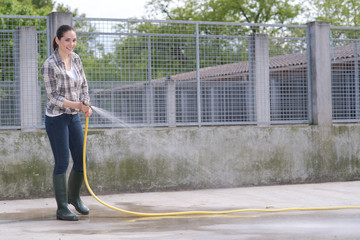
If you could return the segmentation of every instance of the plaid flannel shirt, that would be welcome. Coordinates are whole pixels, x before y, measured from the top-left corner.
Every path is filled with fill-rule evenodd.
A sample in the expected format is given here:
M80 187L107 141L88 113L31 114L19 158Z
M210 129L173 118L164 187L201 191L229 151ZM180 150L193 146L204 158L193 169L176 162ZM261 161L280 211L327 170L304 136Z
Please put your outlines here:
M42 66L40 71L45 83L45 87L47 95L47 102L46 109L49 114L53 114L55 115L65 113L70 114L74 114L80 111L77 109L63 107L63 103L65 99L76 102L89 101L88 86L85 74L82 65L80 57L75 53L71 53L72 66L74 70L78 77L77 81L70 77L66 72L65 64L60 57L56 49L53 54L46 60Z

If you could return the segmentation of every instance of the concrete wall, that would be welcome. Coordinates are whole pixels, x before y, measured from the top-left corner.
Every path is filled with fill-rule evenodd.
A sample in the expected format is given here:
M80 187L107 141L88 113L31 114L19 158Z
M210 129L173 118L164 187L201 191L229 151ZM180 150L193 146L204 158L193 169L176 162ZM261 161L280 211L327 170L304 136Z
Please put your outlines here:
M359 180L360 125L350 125L336 126L332 125L331 85L331 68L329 58L329 24L322 22L308 23L309 41L311 91L311 104L309 113L313 125L295 126L269 126L269 117L268 70L266 66L268 59L267 42L267 37L263 35L255 35L256 60L255 78L256 88L255 95L257 110L257 118L258 126L232 126L180 128L172 128L112 129L90 130L88 138L88 171L89 181L95 193L129 192L208 188L295 183L353 180ZM32 132L26 131L0 131L0 199L46 196L53 196L52 178L53 158L45 130L34 128ZM57 26L64 23L71 24L71 14L54 13L49 16L50 22L49 34L51 40ZM167 99L169 114L175 113L172 97ZM174 92L173 84L169 81L168 92ZM19 81L29 81L26 76ZM20 114L27 115L23 108ZM171 115L170 127L174 123ZM28 128L23 122L23 129Z
M318 126L279 126L269 127L241 126L189 128L127 129L89 130L88 141L88 175L90 184L96 194L191 189L247 186L354 180L360 180L360 125L331 126L325 135ZM35 132L13 131L0 131L0 199L45 196L53 196L52 181L53 158L45 130L39 130Z

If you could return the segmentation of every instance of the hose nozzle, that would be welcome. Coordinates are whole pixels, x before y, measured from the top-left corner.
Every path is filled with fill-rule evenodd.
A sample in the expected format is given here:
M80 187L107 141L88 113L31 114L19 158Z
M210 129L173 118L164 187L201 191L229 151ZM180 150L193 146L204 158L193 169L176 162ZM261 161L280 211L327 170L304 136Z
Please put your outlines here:
M84 101L81 103L91 108L92 110L92 106L88 103Z

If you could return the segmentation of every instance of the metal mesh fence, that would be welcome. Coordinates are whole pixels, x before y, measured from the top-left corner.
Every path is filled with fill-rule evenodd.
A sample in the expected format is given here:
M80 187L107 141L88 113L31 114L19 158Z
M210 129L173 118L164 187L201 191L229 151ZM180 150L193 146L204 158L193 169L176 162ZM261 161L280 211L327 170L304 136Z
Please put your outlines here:
M15 68L17 57L17 52L14 48L15 43L17 37L16 30L10 30L6 31L1 31L0 36L1 51L0 60L1 75L0 90L0 125L8 127L19 126L20 124L17 107L18 92L16 86L16 73Z
M308 111L310 106L309 105L308 91L309 85L307 63L307 42L306 42L305 33L303 38L297 38L293 37L281 38L278 37L269 39L269 50L270 58L269 62L270 68L270 105L271 121L273 122L299 121L299 123L305 123L309 121Z
M158 126L165 125L203 125L255 123L257 118L255 113L253 68L249 62L254 56L254 47L251 42L251 34L257 31L262 32L269 31L279 42L280 37L298 37L293 43L277 44L278 53L270 52L273 56L287 54L291 48L295 46L291 53L303 53L306 49L305 28L284 28L264 26L251 26L243 24L231 24L199 22L144 21L136 20L97 19L75 18L79 40L88 46L77 51L82 57L90 84L93 104L109 111L129 124ZM293 83L278 83L282 81L278 74L272 73L273 84L272 99L282 99L281 103L274 100L272 121L308 121L306 61L302 70L283 76L287 78L297 75L298 86L292 87ZM95 125L112 124L96 114L90 121ZM280 91L285 96L279 97L279 89L288 84L289 92ZM278 104L283 104L281 108L276 108ZM84 32L83 28L92 30ZM294 91L297 95L290 96Z
M27 73L20 71L20 64L24 65L29 64L21 57L31 55L33 50L36 54L36 57L32 63L41 67L41 59L46 58L46 41L47 17L17 16L1 16L0 21L0 100L0 128L10 129L13 128L18 128L25 122L35 121L33 119L27 120L30 118L39 118L41 113L37 112L32 115L24 114L21 115L21 104L25 107L26 103L22 103L20 91L21 87L25 88L23 92L30 91L30 89L26 89L26 85L21 85L19 79L21 75L27 75ZM29 26L35 27L36 35L31 39L22 39L20 29L23 29ZM37 70L29 70L29 76L33 76L35 81L41 82L40 78L37 79ZM28 92L29 95L35 96L41 92L39 88L39 92ZM20 41L26 42L25 43L20 51ZM33 108L33 106L26 106L27 107ZM41 104L39 100L37 104ZM28 126L33 127L37 126Z
M45 31L39 31L41 30L37 31L37 32L38 60L38 69L40 70L41 67L44 61L46 60L48 52L47 45L47 32ZM38 72L38 77L40 92L40 102L41 108L40 106L41 126L45 125L44 124L45 109L46 103L46 96L44 82L39 73Z
M249 78L248 59L251 50L249 48L249 37L202 35L200 41L200 51L201 55L200 60L201 100L202 111L201 120L204 124L219 124L248 122L254 120L252 118L254 110L254 106L251 100L251 87ZM240 30L232 28L236 33ZM234 35L234 32L229 33Z
M93 105L109 112L119 119L120 127L125 123L134 126L176 126L199 125L254 124L259 123L259 111L269 111L269 118L262 121L272 124L310 123L311 115L310 83L308 65L307 27L301 26L169 21L133 20L83 18L73 18L73 23L78 39L75 51L80 55L88 81L91 100ZM1 44L0 67L1 74L0 89L0 129L24 128L24 121L31 127L43 127L43 121L46 97L42 79L38 72L31 70L27 73L21 72L23 62L21 57L25 49L32 49L32 45L20 46L20 28L26 26L34 26L36 30L36 67L38 71L48 55L47 17L7 16L0 16L0 40ZM358 37L359 29L331 27L331 37L333 119L338 122L355 121L359 120L359 83L358 58L359 48ZM268 65L261 67L260 72L268 74L268 84L262 90L265 94L259 94L258 86L262 84L262 77L256 76L260 64L256 50L258 44L254 34L267 34L266 50L262 57ZM117 127L116 123L95 112L90 119L90 127ZM37 79L39 88L24 90L24 86L19 79L25 74ZM39 106L29 113L24 110L21 102L25 93L31 100L31 94L37 95L29 102Z
M331 27L331 48L332 78L332 89L333 111L333 116L334 122L360 122L360 112L359 78L359 73L360 33L360 28Z

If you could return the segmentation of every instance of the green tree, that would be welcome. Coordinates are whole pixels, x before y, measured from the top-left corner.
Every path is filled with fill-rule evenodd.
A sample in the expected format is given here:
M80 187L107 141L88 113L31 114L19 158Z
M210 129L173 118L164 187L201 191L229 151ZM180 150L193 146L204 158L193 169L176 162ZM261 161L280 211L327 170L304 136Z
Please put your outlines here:
M182 20L205 21L237 22L248 23L270 23L285 24L294 23L297 17L304 12L304 9L300 3L293 3L293 1L285 0L186 0L182 1L174 0L152 0L147 3L147 10L152 17L164 17L169 20Z
M295 24L299 15L304 12L304 7L299 3L294 3L288 0L177 0L152 0L147 3L147 13L153 18L164 18L168 20L205 21L247 23ZM214 37L203 37L199 39L200 68L242 61L246 61L248 57L248 41L237 37L240 36L248 36L255 33L267 33L272 36L304 36L304 31L296 32L296 29L289 29L278 27L265 27L250 25L214 25L203 23L199 25L199 33L203 36L209 35ZM184 38L180 41L174 41L170 38L159 36L153 40L162 44L155 44L152 50L151 55L157 58L151 61L160 64L154 67L152 73L158 76L168 75L165 69L175 69L180 72L185 72L194 70L196 62L195 52L195 38ZM146 29L155 33L160 32L165 32L168 34L195 34L195 24L177 24L167 23L159 25L146 26ZM235 38L223 38L222 35L232 36ZM182 32L173 32L178 28ZM145 32L145 25L142 27Z
M316 20L329 22L335 26L360 26L360 5L358 0L312 0L315 8Z
M50 0L0 0L0 14L3 15L25 15L40 16L44 16L52 12L53 9L55 5L54 1Z
M57 3L53 0L0 0L0 15L16 15L39 16L46 16L54 10L58 12L72 12L74 17L86 17L86 14L80 14L77 8L72 11L71 7L62 3Z
M74 18L75 17L86 17L86 13L85 15L84 13L80 14L78 9L76 8L73 10L72 11L71 7L62 3L58 3L56 6L56 12L71 12Z
M57 11L72 12L69 6L65 6L59 3L56 7L55 1L51 0L0 0L0 15L14 15L37 16L46 16L52 12L55 7ZM4 33L0 42L0 55L2 56L0 60L0 80L5 81L12 81L15 75L14 68L15 41L13 33ZM0 18L0 29L7 30L16 30L22 26L35 26L38 31L46 31L46 20L41 19L23 18ZM46 42L45 35L38 35L38 43L45 43L39 46L39 56L40 64L46 57ZM76 16L78 12L76 8L72 15ZM86 24L79 22L78 25L82 27ZM81 16L85 17L85 13Z

